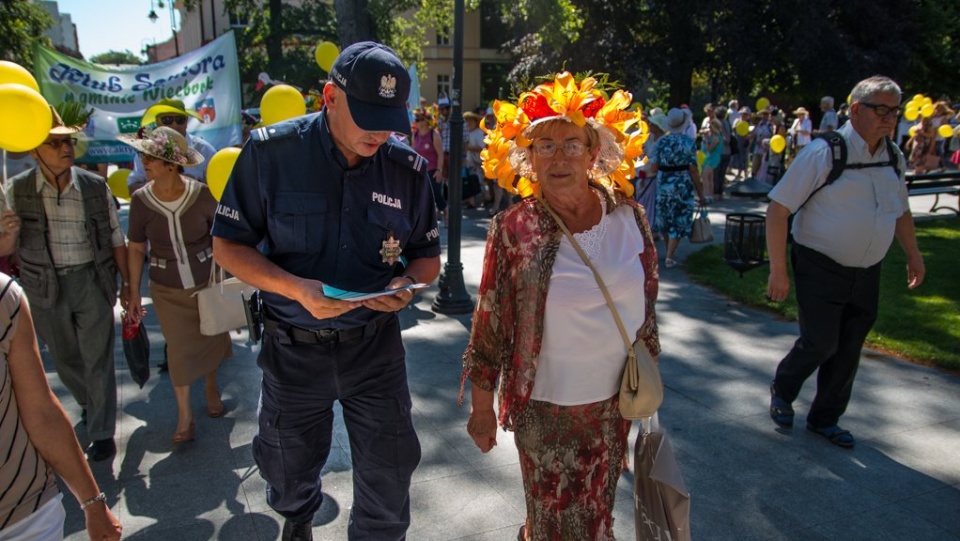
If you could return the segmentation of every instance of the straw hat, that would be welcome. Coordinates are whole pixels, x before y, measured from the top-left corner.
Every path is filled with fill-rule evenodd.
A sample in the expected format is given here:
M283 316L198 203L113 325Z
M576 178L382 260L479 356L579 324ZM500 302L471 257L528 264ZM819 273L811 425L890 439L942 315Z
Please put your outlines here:
M52 126L49 132L52 135L71 135L82 131L85 127L85 123L81 125L67 126L64 122L54 106L50 105L50 109L52 114Z
M163 161L187 167L198 165L204 161L204 157L197 151L189 147L186 140L180 133L173 129L165 126L161 126L153 130L143 129L142 133L118 135L117 140L134 148L138 151Z
M802 106L791 112L795 115L804 114L809 116L809 112Z

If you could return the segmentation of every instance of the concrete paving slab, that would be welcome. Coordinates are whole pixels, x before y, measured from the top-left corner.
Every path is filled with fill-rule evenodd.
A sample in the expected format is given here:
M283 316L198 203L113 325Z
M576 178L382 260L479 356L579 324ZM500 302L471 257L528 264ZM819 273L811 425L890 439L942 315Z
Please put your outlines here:
M670 434L692 497L692 538L714 541L771 540L836 541L886 539L960 541L960 461L960 377L865 351L850 408L842 423L859 438L854 451L841 450L803 428L803 417L814 394L815 382L809 381L796 402L797 426L792 430L777 429L768 417L769 383L776 365L796 338L796 325L740 305L689 281L682 267L662 271L658 309L663 350L661 367L667 393L659 418ZM222 365L220 383L228 414L219 420L206 418L202 385L194 385L191 395L198 422L198 440L175 449L169 441L175 426L175 405L168 377L155 372L142 391L130 380L118 342L118 457L91 467L125 529L125 540L278 540L284 520L265 504L265 484L253 460L250 443L255 434L260 372L256 366L258 348L247 345L242 334L234 336L234 358ZM513 435L499 432L497 449L481 455L464 430L469 406L457 407L461 358L469 336L470 315L446 316L430 310L437 293L435 286L418 294L415 304L401 314L415 424L424 453L412 487L410 540L514 541L526 510ZM313 521L315 540L346 540L353 485L347 434L339 410L335 414L334 444L323 472L324 502ZM488 221L480 211L468 211L461 251L466 290L475 300ZM617 539L633 539L632 472L620 479L614 513ZM764 201L728 199L710 206L715 233L721 240L725 212L764 212ZM66 540L85 539L80 511L68 492L64 499L67 515ZM48 381L75 422L80 410L60 383L44 351ZM147 319L155 365L162 355L162 337L152 315ZM925 219L930 203L911 197L914 213ZM682 261L698 247L683 242L677 256Z

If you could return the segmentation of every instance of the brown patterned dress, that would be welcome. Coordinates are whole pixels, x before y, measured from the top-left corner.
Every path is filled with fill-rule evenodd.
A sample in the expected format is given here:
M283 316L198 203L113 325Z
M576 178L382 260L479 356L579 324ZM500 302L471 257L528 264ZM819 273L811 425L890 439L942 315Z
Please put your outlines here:
M531 399L544 330L544 311L553 267L563 233L545 209L530 197L495 217L491 224L470 341L464 359L461 395L467 378L476 387L493 392L499 380L498 404L500 425L515 432L525 490L527 513L527 538L533 540L613 540L612 509L630 422L620 417L617 396L592 404L565 407ZM644 270L645 310L645 321L637 333L654 356L661 352L654 308L658 292L657 256L654 241L642 207L618 191L611 193L594 183L590 186L605 193L608 215L624 204L632 207L644 241L644 250L638 255Z

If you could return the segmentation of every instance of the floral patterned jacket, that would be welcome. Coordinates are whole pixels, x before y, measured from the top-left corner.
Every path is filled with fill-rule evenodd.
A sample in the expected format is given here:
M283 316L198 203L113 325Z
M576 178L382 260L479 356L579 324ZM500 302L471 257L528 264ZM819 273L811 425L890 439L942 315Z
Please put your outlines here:
M491 224L488 236L481 280L469 344L463 356L464 367L461 382L460 399L461 405L466 379L481 389L492 391L500 378L498 401L500 425L512 430L514 421L526 406L532 393L544 330L543 317L552 270L563 233L549 214L534 198L530 197L495 217ZM644 251L639 255L645 274L644 288L646 303L644 323L637 333L654 356L659 355L660 347L655 311L658 288L657 254L651 230L642 207L619 191L611 192L597 184L590 185L606 195L608 215L621 205L632 206L644 240Z

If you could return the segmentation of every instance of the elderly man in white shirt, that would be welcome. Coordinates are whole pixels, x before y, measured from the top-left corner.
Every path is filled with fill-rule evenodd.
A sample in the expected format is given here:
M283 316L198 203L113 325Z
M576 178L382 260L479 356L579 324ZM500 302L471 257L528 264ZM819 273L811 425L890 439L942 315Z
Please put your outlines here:
M790 287L786 253L788 218L794 212L792 258L800 323L800 337L778 366L771 388L770 416L782 428L793 427L793 404L805 380L818 370L816 395L806 419L807 429L846 449L855 445L854 435L838 426L839 417L847 410L864 340L877 317L881 263L895 237L907 256L907 286L914 289L924 281L925 267L917 243L903 176L906 161L897 146L886 143L900 112L900 87L888 77L876 76L860 81L852 91L850 121L838 130L848 151L847 163L841 175L831 184L825 182L833 166L832 149L825 139L816 139L808 146L769 195L771 201L767 213L767 244L771 264L767 295L776 302L786 299Z

